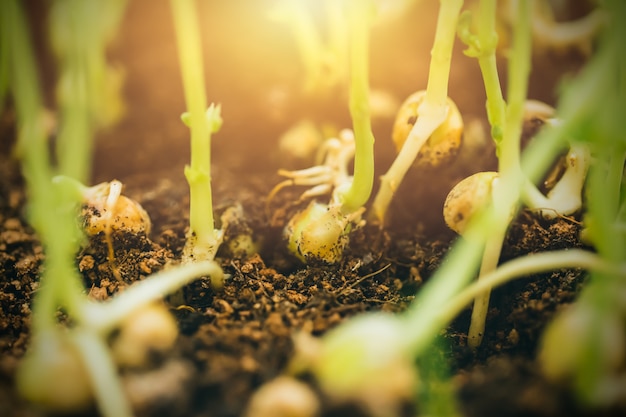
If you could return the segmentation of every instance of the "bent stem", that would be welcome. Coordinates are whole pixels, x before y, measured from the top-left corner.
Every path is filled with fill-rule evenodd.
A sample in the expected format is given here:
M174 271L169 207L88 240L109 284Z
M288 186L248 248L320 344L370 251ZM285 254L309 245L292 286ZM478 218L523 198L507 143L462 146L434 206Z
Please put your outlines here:
M424 144L432 134L444 122L449 108L446 104L451 58L455 37L457 21L463 2L462 0L441 0L434 43L431 56L428 81L425 98L419 109L420 116L413 127L399 153L389 169L381 178L381 184L372 206L372 216L383 226L387 210L392 198L407 172Z
M443 327L454 319L473 299L481 294L515 279L528 277L532 275L565 268L569 269L580 268L599 273L612 274L626 279L626 264L610 262L589 251L578 249L566 249L562 250L526 255L504 263L495 270L483 276L483 278L467 287L460 293L449 301L444 308L439 310L432 320L439 322L439 327Z
M608 18L607 12L600 7L593 10L586 15L575 20L566 22L557 22L548 3L537 1L533 1L532 29L534 38L541 44L563 51L570 47L578 48L582 53L589 53L594 36L604 27L607 22Z
M176 291L202 276L209 276L213 280L222 278L223 272L220 266L214 261L201 261L178 266L152 274L149 278L135 283L123 292L118 294L108 302L100 303L90 303L84 307L83 315L89 326L102 334L106 334L113 329L123 320L139 309Z

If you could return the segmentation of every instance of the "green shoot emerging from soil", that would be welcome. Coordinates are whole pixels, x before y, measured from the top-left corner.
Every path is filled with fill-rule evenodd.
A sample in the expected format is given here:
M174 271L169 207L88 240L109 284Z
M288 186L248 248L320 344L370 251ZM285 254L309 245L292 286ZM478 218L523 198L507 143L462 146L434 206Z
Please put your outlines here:
M525 108L526 118L542 120L549 125L559 123L555 121L552 108L539 102L528 101L524 104L531 58L531 48L530 35L532 26L530 20L531 6L520 4L514 29L513 50L510 60L509 73L508 104L503 100L496 64L496 48L498 37L496 30L496 2L492 0L483 0L479 3L478 20L478 32L475 36L470 30L471 16L469 12L464 13L459 24L459 36L468 46L465 53L478 59L487 95L487 114L499 161L498 173L480 173L471 177L472 181L489 181L484 185L491 197L483 200L493 200L494 204L502 206L499 211L506 212L506 199L501 190L510 188L514 181L524 181L523 200L529 208L537 210L543 217L548 218L573 214L582 208L582 192L589 162L589 152L585 144L572 145L565 159L565 171L545 197L533 183L525 179L521 171L519 161L521 125L520 117L521 105ZM482 340L490 293L486 292L475 300L467 344L476 348ZM503 225L502 229L496 230L487 242L480 270L479 277L497 268L501 248L508 226ZM449 194L444 211L447 223L456 230L453 219L462 213L461 208L453 209L464 198L470 198L465 183L461 183ZM511 201L511 217L514 212L512 207L520 203ZM481 205L476 198L475 205Z
M194 0L172 0L171 4L176 32L184 92L188 110L182 117L185 124L191 128L191 164L185 168L185 175L190 187L190 224L183 256L185 261L194 261L213 260L222 241L223 232L215 229L211 185L211 135L220 129L222 122L219 105L211 104L207 110L200 33ZM222 283L214 282L217 287L221 287Z
M496 64L497 33L495 28L496 10L496 2L492 0L480 0L480 11L479 32L477 36L472 36L466 28L468 15L464 15L460 32L469 45L468 54L478 57L487 95L487 111L499 161L497 177L490 179L489 187L495 212L505 217L498 228L492 228L493 232L485 244L483 259L480 268L479 277L497 268L502 246L510 220L515 212L519 196L508 191L523 179L520 164L520 142L523 110L526 94L531 57L530 4L519 3L518 16L515 26L513 44L509 66L508 102L505 106L500 87ZM473 347L479 346L482 339L489 302L489 294L485 293L475 300L472 312L472 319L468 336L468 344Z
M303 184L323 187L311 189L307 196L314 196L319 193L332 192L330 204L318 203L314 201L303 211L296 213L286 228L289 250L304 261L315 259L330 263L339 261L348 242L348 235L353 228L359 224L362 212L372 190L374 175L374 138L371 128L369 101L368 59L370 25L374 11L372 1L349 0L345 5L349 30L350 58L350 97L349 106L353 124L353 133L345 130L336 138L328 140L325 165L305 170L286 173L294 180L294 184ZM354 153L354 176L347 175L347 166Z
M373 203L371 216L381 224L384 223L387 210L395 192L423 146L436 129L441 126L452 111L448 103L448 81L453 47L458 17L463 3L463 0L451 0L449 1L441 1L434 44L432 50L428 81L425 96L418 109L419 116L391 166L381 179L380 188Z

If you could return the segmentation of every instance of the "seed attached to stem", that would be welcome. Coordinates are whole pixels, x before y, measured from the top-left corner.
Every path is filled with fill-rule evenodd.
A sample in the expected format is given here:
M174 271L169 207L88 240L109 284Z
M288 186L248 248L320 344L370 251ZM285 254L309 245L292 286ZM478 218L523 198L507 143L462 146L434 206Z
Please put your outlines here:
M447 116L443 123L436 129L420 150L416 159L414 165L420 167L434 167L438 166L455 155L461 144L463 129L463 121L460 113L454 102L448 97L447 102L448 109ZM411 94L402 104L396 116L392 133L392 139L398 151L401 149L415 123L420 115L420 105L423 103L426 93L425 89Z
M151 228L151 222L147 213L139 203L121 194L123 185L120 181L114 180L90 187L84 191L84 205L82 213L84 220L84 227L87 234L93 236L103 232L107 235L114 231L120 231L132 233L149 233Z
M139 203L121 194L123 185L120 181L114 180L83 189L83 204L82 211L83 227L87 236L96 236L102 232L108 251L107 257L113 273L118 280L123 279L115 263L115 259L112 236L114 232L137 234L144 233L149 234L151 227L151 222L149 216Z
M363 210L358 211L347 217L341 213L338 205L327 205L313 201L307 208L293 217L285 229L284 234L288 241L288 249L302 261L318 260L328 263L335 263L341 259L344 249L349 241L349 232L354 227L358 227L358 222Z

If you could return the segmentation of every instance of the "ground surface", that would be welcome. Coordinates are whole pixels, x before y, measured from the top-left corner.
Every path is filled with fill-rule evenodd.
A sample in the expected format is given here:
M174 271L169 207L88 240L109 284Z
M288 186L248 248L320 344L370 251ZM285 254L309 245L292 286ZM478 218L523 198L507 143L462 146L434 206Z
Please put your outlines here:
M280 235L301 189L285 189L273 202L268 216L265 197L279 180L277 168L302 164L276 152L278 134L303 115L349 127L343 94L321 99L301 93L296 86L298 66L285 28L262 21L259 11L240 7L241 1L221 2L204 9L209 98L222 103L225 125L215 138L213 181L217 213L237 202L243 207L247 223L262 246L258 254L243 260L222 251L218 258L229 277L222 292L213 291L205 280L185 287L185 308L171 304L182 333L172 353L155 357L149 368L123 370L124 380L138 413L147 416L241 416L253 392L263 383L283 373L294 352L293 335L302 330L320 336L346 318L365 311L380 310L395 312L405 309L442 260L456 236L442 225L441 206L450 187L467 174L496 167L492 147L487 143L464 148L455 163L434 172L413 171L398 192L386 230L370 227L356 231L344 261L337 265L302 265L286 252ZM120 284L111 273L104 245L94 240L76 259L91 297L103 300L128 283L143 278L180 258L188 217L188 189L181 169L188 160L187 131L178 118L184 107L167 2L132 2L112 55L127 70L127 115L120 125L98 135L93 183L119 178L126 186L125 193L140 202L152 218L153 229L148 237L123 236L116 240L116 253L124 283ZM442 336L442 347L435 355L448 367L463 416L562 416L621 415L618 410L584 410L564 388L551 385L540 374L534 358L540 334L554 312L574 299L585 278L584 272L563 270L519 280L494 291L483 345L474 353L465 346L469 309L456 319ZM0 416L44 416L15 397L12 382L14 370L27 345L31 294L36 291L43 250L25 219L25 192L17 163L9 159L13 137L11 114L4 115L0 151ZM397 33L412 33L410 15L396 22L395 30L376 28L372 46L374 87L390 91L399 100L425 85L427 55L434 21L424 22L423 37L408 38ZM580 246L577 219L541 220L524 211L509 233L502 260L532 252ZM483 116L481 84L476 64L457 52L449 90L467 120ZM576 69L577 58L547 55L536 62L529 95L552 103L555 85L560 74ZM375 120L378 173L383 173L394 155L389 142L390 117ZM370 415L356 404L335 404L320 394L323 416ZM420 406L412 402L405 405L405 415L413 415Z

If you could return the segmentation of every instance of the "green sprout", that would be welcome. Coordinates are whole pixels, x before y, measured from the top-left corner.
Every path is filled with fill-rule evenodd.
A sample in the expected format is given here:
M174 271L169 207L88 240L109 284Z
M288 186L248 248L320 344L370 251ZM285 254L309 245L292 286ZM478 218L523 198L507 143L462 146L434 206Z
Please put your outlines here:
M214 259L223 237L223 231L215 229L211 183L211 135L220 129L222 122L220 105L211 104L207 109L200 34L194 0L171 0L171 6L174 20L184 92L188 111L182 115L183 122L191 129L191 164L185 167L185 173L190 189L190 223L183 255L184 260L194 262ZM212 282L218 288L222 286L222 282Z
M523 181L524 186L521 198L527 207L537 210L543 217L548 218L572 214L582 209L582 193L590 158L588 148L584 144L571 145L565 159L565 171L545 197L533 183L525 178L520 166L520 153L521 115L526 113L526 117L537 118L544 121L548 127L560 123L549 106L525 99L531 58L531 17L532 5L519 5L525 10L518 10L509 67L508 104L503 100L496 62L496 48L498 40L496 29L496 2L492 0L480 0L476 35L470 29L472 17L469 11L463 13L459 22L458 34L467 46L464 54L477 58L483 78L487 99L486 108L498 159L498 173L478 173L467 179L473 182L485 181L486 192L474 196L466 192L480 188L475 184L468 188L468 181L461 182L451 192L444 207L444 216L448 225L457 232L462 233L456 219L466 222L473 212L472 204L478 205L492 202L500 207L497 211L510 213L510 222L520 201L512 201L521 197L511 195L508 204L503 190L510 189L513 182ZM495 229L486 244L478 279L497 268L504 238L509 225L504 223L502 229ZM489 293L485 292L475 300L467 343L475 348L481 344L489 302Z
M349 106L354 131L343 130L336 138L332 138L324 142L325 160L323 165L299 171L284 171L284 175L288 176L295 184L315 186L302 196L306 198L332 192L330 204L325 204L312 201L307 208L294 216L285 229L290 251L304 261L316 259L331 263L336 262L342 258L343 251L349 240L348 234L360 224L361 215L372 191L374 175L374 138L371 126L369 102L369 76L368 72L369 48L369 28L374 11L372 1L351 0L346 5L350 50L350 91ZM352 176L348 175L348 165L351 161L354 154L354 172ZM270 194L269 199L286 184L281 182Z
M419 115L403 145L387 172L382 176L380 187L371 207L371 216L383 225L388 207L397 189L422 148L431 135L442 125L451 112L451 107L448 103L448 83L452 53L458 17L463 3L463 0L452 0L450 1L441 1L441 7L439 11L434 43L431 54L428 81L425 95L418 109Z
M459 35L468 45L467 54L478 58L487 97L487 113L498 157L498 174L486 176L474 175L473 180L488 178L487 193L492 198L485 198L485 203L494 204L496 213L505 216L499 227L493 227L491 236L485 243L484 253L479 273L479 278L497 268L502 247L508 226L518 205L519 196L509 191L512 187L523 179L520 163L520 141L523 111L530 69L531 49L530 26L530 2L519 3L517 22L515 26L513 44L509 65L508 104L504 102L497 73L496 58L497 35L495 27L496 5L495 0L480 0L478 35L473 35L469 30L469 14L465 11L459 25ZM475 300L467 343L474 348L481 344L489 302L489 293L485 292ZM449 211L462 193L458 189L452 191L444 207Z

